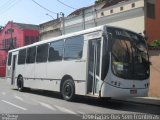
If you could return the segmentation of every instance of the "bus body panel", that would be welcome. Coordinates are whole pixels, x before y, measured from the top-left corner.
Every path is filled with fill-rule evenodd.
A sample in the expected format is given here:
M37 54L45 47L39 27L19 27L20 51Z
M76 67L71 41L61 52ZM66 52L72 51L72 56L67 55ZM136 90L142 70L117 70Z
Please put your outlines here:
M26 64L25 66L25 70L24 74L22 74L23 77L27 79L34 78L35 78L35 64ZM19 71L19 73L20 73L20 72Z
M47 63L36 63L35 66L35 78L38 79L43 79L47 78Z

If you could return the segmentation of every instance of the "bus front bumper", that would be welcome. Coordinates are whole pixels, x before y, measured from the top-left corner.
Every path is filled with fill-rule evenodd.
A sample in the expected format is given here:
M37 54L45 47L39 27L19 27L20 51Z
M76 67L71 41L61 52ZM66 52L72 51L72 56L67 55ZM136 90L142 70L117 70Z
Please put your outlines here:
M103 97L144 97L148 96L148 88L139 89L137 88L131 89L133 88L122 88L113 86L105 82L104 83L102 86L100 96Z

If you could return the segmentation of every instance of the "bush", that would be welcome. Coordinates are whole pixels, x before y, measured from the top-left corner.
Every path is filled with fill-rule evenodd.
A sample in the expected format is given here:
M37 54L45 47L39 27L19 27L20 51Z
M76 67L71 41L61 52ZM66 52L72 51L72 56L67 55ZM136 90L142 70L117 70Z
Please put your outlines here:
M152 42L151 43L149 46L155 48L160 47L160 40L155 40Z

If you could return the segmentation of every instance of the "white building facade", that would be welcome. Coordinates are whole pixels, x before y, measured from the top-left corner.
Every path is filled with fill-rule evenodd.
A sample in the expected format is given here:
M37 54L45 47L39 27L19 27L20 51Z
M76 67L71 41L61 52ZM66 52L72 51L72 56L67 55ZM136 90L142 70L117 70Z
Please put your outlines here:
M81 10L81 12L79 12L79 15L65 17L65 34L82 30L97 26L103 25L105 24L109 25L114 26L125 28L135 31L139 33L143 33L145 29L145 4L144 0L130 0L126 1L123 1L111 6L104 7L105 3L88 7Z

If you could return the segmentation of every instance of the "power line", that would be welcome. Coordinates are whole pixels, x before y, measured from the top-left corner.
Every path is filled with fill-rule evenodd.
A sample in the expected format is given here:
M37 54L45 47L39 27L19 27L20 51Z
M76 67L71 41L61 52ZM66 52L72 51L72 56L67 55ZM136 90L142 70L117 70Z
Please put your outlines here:
M1 9L6 6L7 6L8 3L10 3L10 0L7 1L3 4L2 2L0 8Z
M34 0L31 0L40 7L44 9L45 10L46 10L51 13L56 14L58 13L52 11L41 5Z
M6 7L7 7L14 2L16 1L14 0L9 0L7 1L3 4L0 6L0 10L2 10Z
M59 0L57 0L57 1L65 6L66 6L72 9L76 10L76 8L70 6L64 3Z
M1 10L0 12L3 13L0 15L2 15L12 8L13 7L19 2L22 0L18 0L14 1L16 0L10 0L12 1L8 1L8 6L6 2L5 4L6 4L5 8L2 9ZM2 6L0 7L2 8Z

